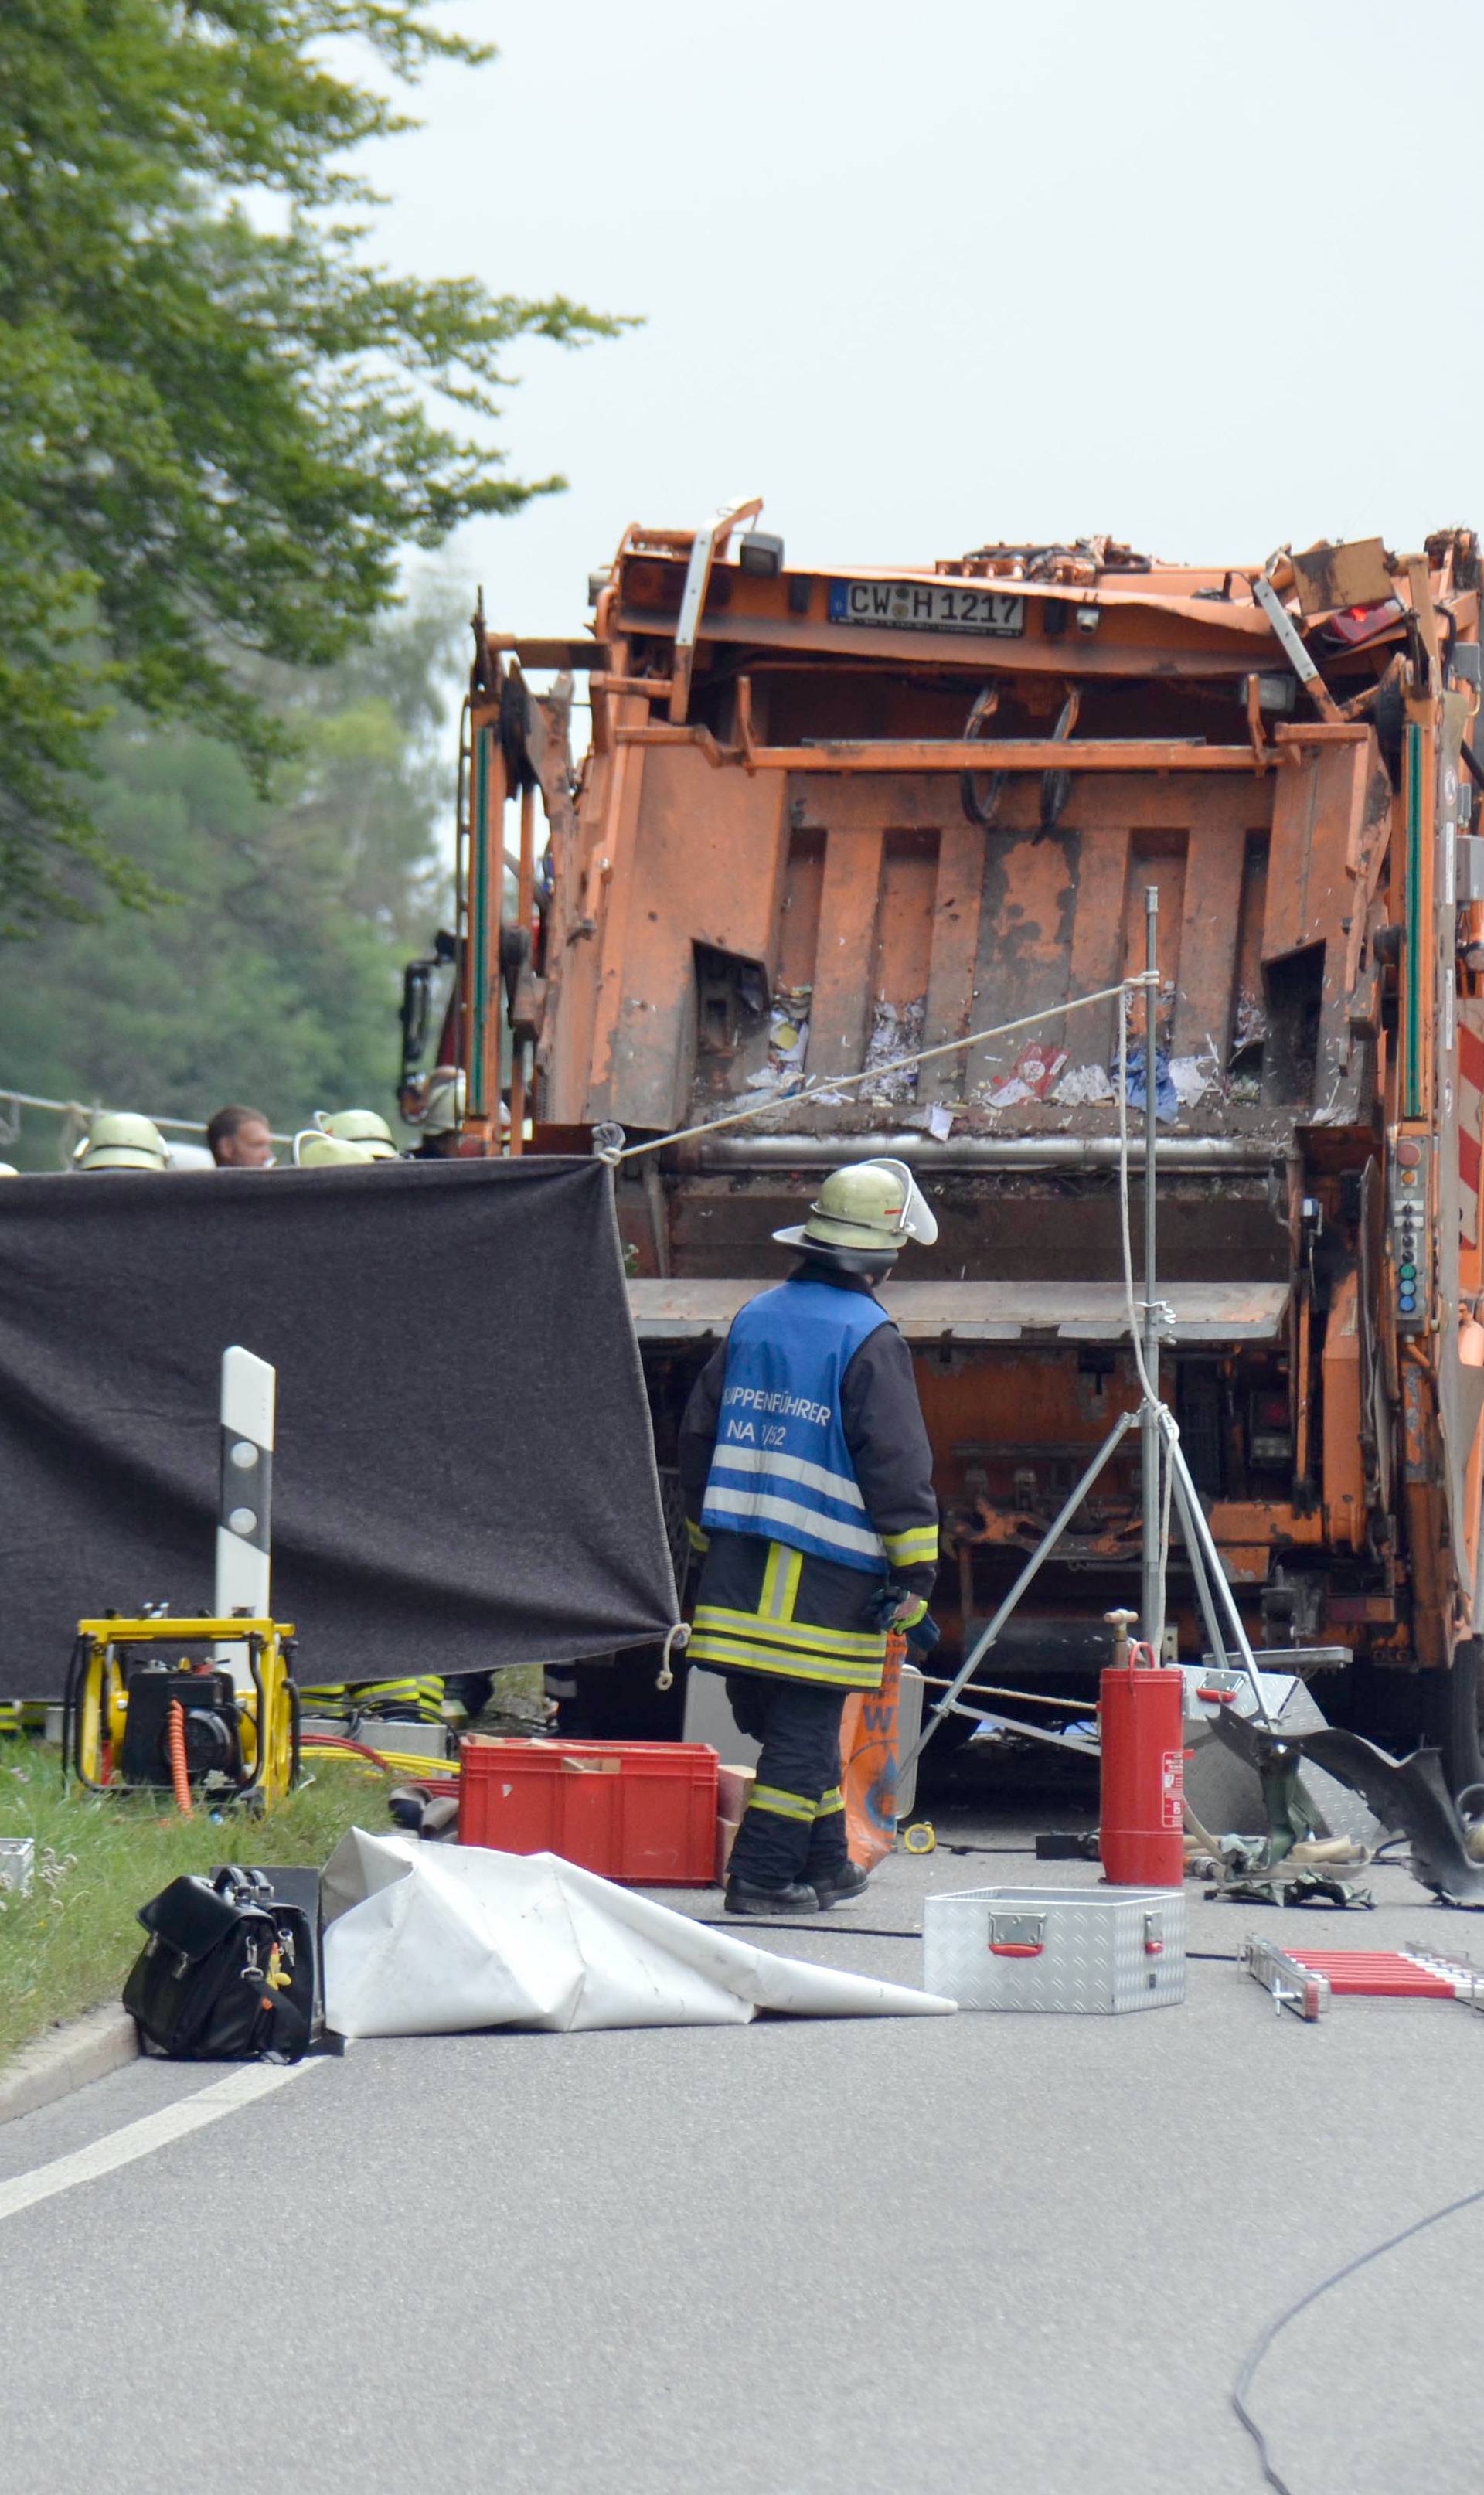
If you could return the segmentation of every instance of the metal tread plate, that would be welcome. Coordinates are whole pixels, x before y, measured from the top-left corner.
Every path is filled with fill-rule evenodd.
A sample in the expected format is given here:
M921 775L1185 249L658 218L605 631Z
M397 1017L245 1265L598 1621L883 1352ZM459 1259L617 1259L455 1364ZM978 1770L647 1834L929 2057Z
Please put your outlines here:
M924 1986L956 2001L961 2009L1106 2015L1175 2005L1185 1998L1186 1898L1182 1889L989 1888L933 1894L924 1900L923 1941Z

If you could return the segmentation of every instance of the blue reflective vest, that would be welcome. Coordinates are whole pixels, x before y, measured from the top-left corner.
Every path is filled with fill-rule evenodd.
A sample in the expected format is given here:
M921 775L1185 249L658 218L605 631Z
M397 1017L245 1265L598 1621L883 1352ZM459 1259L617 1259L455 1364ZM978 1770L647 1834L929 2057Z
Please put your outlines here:
M841 1389L854 1351L889 1317L871 1297L820 1282L791 1280L760 1295L741 1309L729 1332L715 1444L700 1520L706 1530L757 1535L862 1571L885 1573L886 1556L857 1486L841 1420Z

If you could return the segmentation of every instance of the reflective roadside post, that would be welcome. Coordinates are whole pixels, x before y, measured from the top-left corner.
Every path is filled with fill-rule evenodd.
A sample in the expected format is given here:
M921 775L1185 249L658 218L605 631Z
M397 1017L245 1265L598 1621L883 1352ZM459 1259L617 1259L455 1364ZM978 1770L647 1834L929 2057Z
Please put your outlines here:
M270 1575L271 1479L276 1400L276 1370L242 1346L232 1346L223 1353L221 1383L219 1497L215 1573L215 1615L220 1620L241 1611L258 1619L270 1617ZM238 1642L218 1644L215 1659L230 1670L239 1692L253 1686L244 1647Z

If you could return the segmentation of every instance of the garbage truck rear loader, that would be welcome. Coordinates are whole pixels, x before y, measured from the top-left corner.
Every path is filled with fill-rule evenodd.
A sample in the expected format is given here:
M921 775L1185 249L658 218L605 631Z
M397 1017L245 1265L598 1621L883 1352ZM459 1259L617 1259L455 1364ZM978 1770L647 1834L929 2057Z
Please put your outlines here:
M619 1165L615 1186L663 1463L692 1376L742 1300L788 1267L772 1239L838 1160L886 1152L909 1160L937 1214L940 1239L884 1296L914 1352L944 1519L938 1610L948 1659L972 1639L1120 1413L1138 1402L1121 1270L1117 1000L1079 1003L1143 968L1146 890L1159 891L1158 1192L1163 1382L1221 1556L1258 1644L1351 1655L1323 1704L1379 1738L1444 1737L1455 1783L1478 1773L1480 1426L1480 1127L1484 1097L1484 843L1476 824L1479 559L1474 536L1450 530L1401 559L1372 539L1230 567L1164 566L1101 538L1055 547L990 544L928 568L797 570L745 504L696 530L629 529L595 596L592 634L544 642L478 631L462 770L457 992L448 1041L467 1070L469 1139L509 1150L585 1147L600 1124L670 1144ZM1104 1611L1138 1598L1141 1518L1137 1432L1130 1432L996 1649L994 1679L1062 1688L1102 1660ZM1200 1625L1177 1543L1169 1586L1183 1654L1200 1652ZM1130 1097L1143 1102L1142 998L1128 1024ZM1010 1023L1021 1028L904 1068L894 1062ZM572 769L573 687L590 701L590 744ZM760 1103L763 1114L699 1136L680 1132Z

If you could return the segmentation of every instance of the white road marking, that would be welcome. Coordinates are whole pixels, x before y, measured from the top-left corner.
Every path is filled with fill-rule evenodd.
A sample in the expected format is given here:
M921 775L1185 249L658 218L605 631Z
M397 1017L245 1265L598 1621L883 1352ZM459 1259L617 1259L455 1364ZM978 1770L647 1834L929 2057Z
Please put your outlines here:
M0 2184L0 2221L70 2188L95 2179L165 2146L267 2094L322 2063L327 2057L313 2056L289 2065L255 2064L236 2071L201 2091L125 2126L87 2146Z

